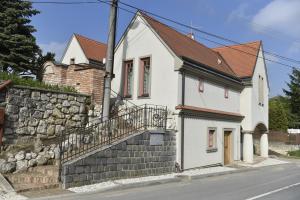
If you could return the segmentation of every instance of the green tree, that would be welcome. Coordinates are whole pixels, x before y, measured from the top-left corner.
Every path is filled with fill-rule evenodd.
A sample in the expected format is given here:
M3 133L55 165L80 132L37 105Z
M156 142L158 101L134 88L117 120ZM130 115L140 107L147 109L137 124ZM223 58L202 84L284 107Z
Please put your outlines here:
M269 126L270 130L277 130L286 131L288 128L289 122L286 111L285 111L284 107L280 101L276 98L272 98L274 99L270 99L269 104Z
M27 1L17 0L1 0L0 3L0 66L5 72L10 68L15 72L21 72L30 70L34 72L36 66L32 65L39 51L39 47L37 46L35 37L31 34L36 31L33 26L30 25L30 18L40 12L32 8L32 3Z
M290 81L288 84L287 82L288 90L283 90L286 95L288 98L290 103L291 113L295 115L296 115L297 119L300 119L300 72L298 69L294 68L292 72L293 73L289 75L290 79Z

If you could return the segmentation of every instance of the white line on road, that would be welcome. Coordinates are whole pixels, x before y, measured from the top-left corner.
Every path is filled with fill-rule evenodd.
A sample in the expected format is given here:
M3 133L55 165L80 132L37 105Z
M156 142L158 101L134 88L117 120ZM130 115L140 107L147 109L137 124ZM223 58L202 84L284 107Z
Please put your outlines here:
M300 185L300 182L287 186L283 187L269 192L259 195L246 199L247 200L253 200L261 198L265 196L269 196L268 195L276 193L280 191L284 190Z

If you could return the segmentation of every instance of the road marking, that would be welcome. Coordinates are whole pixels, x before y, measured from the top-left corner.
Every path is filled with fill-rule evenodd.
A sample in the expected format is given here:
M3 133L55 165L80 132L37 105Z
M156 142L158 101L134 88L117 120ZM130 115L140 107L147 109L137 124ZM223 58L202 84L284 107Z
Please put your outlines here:
M267 196L281 191L284 190L300 185L300 182L287 186L283 187L269 192L261 194L262 195L258 195L247 199L245 200L253 200L261 198L265 196Z

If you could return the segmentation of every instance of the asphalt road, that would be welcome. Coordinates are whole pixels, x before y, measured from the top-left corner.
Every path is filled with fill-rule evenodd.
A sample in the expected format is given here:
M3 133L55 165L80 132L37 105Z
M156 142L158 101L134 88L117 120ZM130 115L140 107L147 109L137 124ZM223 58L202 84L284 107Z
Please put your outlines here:
M59 197L59 199L74 200L80 199L97 200L163 200L197 200L201 199L208 200L253 200L257 199L262 200L300 200L300 162L298 162L281 165L265 167L245 172L192 180L187 180L179 182L148 186L144 187L122 190L102 192L97 192L81 194L70 194ZM58 199L57 195L56 197L42 198L45 199Z

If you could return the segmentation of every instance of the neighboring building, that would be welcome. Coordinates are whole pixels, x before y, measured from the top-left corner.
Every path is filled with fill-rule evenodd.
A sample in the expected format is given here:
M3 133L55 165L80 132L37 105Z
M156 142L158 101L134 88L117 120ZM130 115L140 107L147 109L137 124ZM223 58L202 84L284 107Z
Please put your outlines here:
M211 49L194 40L194 38L180 33L168 26L144 14L138 12L129 25L117 46L115 52L115 62L114 69L115 77L112 83L112 89L118 91L120 95L138 105L147 104L166 105L172 114L169 124L169 128L177 129L177 161L183 169L220 164L228 164L235 160L253 161L253 133L261 135L261 156L268 157L268 141L267 137L268 123L268 92L269 92L267 75L261 41L229 47L223 47Z
M61 61L61 63L48 61L44 64L45 72L42 80L46 83L57 85L65 85L74 87L79 92L91 95L93 100L96 104L102 104L103 92L104 77L105 73L103 60L105 59L107 45L77 34L74 34L69 42L63 55Z

